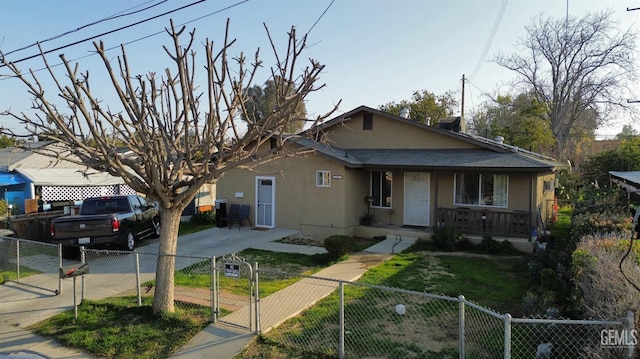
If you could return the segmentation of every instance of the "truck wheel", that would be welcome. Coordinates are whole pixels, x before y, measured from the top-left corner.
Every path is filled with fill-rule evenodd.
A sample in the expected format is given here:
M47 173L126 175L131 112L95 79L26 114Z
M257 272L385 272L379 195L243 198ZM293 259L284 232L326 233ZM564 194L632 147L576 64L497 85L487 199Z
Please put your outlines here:
M154 233L151 237L156 238L160 237L161 233L161 224L159 220L160 219L154 219L152 223L153 223L154 229Z
M124 243L124 249L128 251L133 251L135 247L135 237L132 231L130 230L128 231L127 231Z

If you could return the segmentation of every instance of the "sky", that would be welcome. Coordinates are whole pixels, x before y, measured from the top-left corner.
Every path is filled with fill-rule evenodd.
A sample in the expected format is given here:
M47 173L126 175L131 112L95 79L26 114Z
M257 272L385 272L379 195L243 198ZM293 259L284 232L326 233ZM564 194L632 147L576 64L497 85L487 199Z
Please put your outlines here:
M490 60L498 54L508 54L521 50L516 42L525 35L525 28L540 14L561 18L567 15L580 17L587 12L612 10L622 29L640 27L640 10L628 12L628 8L640 7L640 1L598 0L260 0L96 0L89 1L51 0L23 0L19 1L3 1L0 7L0 50L24 72L44 68L41 58L21 60L38 53L36 47L15 51L39 41L46 52L63 46L47 55L50 63L59 63L59 55L78 63L79 69L90 72L94 94L109 105L115 98L105 78L104 66L92 52L93 46L89 38L104 42L115 64L123 43L132 69L139 74L154 72L161 74L172 64L161 46L172 44L164 30L170 21L196 31L195 50L204 55L204 40L222 41L227 19L230 19L230 35L238 40L232 49L251 58L259 47L265 66L259 74L257 85L269 77L269 67L275 63L264 26L266 25L280 50L284 52L288 31L294 26L298 34L307 33L309 47L301 57L314 59L325 65L320 81L325 87L307 97L307 113L312 116L323 115L341 100L336 116L362 105L376 108L383 104L409 99L414 91L427 90L438 95L451 91L461 100L463 73L465 77L465 115L471 113L487 99L486 95L505 89L515 75ZM0 110L29 111L31 98L23 84L6 77L8 70L0 67ZM598 138L613 138L629 120L621 117L597 131ZM14 119L0 117L0 126L24 132ZM47 93L56 91L43 70L35 73L42 79Z

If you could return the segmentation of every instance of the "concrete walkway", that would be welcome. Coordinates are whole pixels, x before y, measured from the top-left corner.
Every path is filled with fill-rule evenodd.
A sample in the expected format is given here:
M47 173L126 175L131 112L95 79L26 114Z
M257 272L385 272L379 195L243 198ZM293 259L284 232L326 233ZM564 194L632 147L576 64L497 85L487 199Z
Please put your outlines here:
M64 347L52 340L40 337L25 329L29 326L54 315L73 308L73 280L63 280L62 294L56 295L37 288L44 281L52 278L38 275L24 278L20 284L10 282L0 287L0 359L11 358L92 358L87 354ZM311 246L286 244L273 242L298 233L292 230L276 229L265 231L215 228L179 237L178 255L221 256L242 251L247 248L312 255L325 252L324 248ZM307 278L261 300L261 307L273 307L279 309L261 313L261 331L265 332L312 305L335 290L339 282L323 281L322 285L313 285L314 278ZM211 324L171 357L180 359L201 358L233 358L255 337L254 333L219 324ZM313 275L316 277L347 281L357 280L370 267L390 257L392 253L398 253L413 243L415 239L409 238L404 240L388 239L368 249L363 253L351 256L349 260L338 263ZM119 286L112 280L101 280L100 289L105 297L116 291L111 286ZM156 253L158 244L152 243L138 249L142 252ZM248 317L247 307L229 315ZM279 306L269 306L270 301L277 302ZM296 302L282 299L296 297ZM96 284L91 284L94 295ZM230 321L234 319L224 317Z

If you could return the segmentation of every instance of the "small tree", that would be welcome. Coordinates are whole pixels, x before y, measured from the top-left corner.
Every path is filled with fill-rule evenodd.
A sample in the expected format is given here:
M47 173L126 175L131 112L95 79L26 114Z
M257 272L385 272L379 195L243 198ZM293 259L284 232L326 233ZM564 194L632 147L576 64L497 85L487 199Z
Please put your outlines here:
M235 41L229 37L229 21L221 48L215 52L213 42L207 40L205 45L204 70L205 83L201 93L196 82L196 53L191 49L195 39L195 30L189 33L187 46L181 45L180 38L186 28L175 29L172 21L167 31L173 41L172 46L164 48L175 67L173 71L168 68L160 79L155 73L140 76L130 68L124 48L118 60L119 70L115 70L102 42L93 44L103 63L123 111L115 112L92 95L88 72L81 73L61 55L68 84L63 84L62 76L56 75L43 53L42 58L68 111L63 114L48 96L55 91L45 90L34 73L23 74L16 65L0 54L0 63L5 66L23 83L34 98L35 115L5 113L22 122L30 133L58 145L31 149L49 156L68 159L122 178L131 188L158 202L162 210L160 243L156 274L156 287L153 305L154 313L174 311L174 276L178 231L181 213L192 200L201 186L214 180L230 169L252 166L281 157L299 154L301 150L288 144L303 137L319 140L311 131L296 135L288 135L285 130L297 117L295 111L308 95L324 86L316 84L324 66L313 60L300 69L298 61L306 45L306 36L299 40L293 27L289 34L286 52L279 53L267 29L267 34L277 61L270 74L276 81L278 106L270 113L259 118L247 110L247 90L251 86L262 63L257 50L252 64L248 65L244 53L235 58L229 53ZM333 111L309 121L315 124L329 116ZM124 155L119 149L120 143L132 154Z
M263 87L255 85L247 89L247 113L257 120L264 118L283 105L277 101L281 99L294 94L295 90L295 86L283 86L281 77L274 77L276 79L268 80ZM306 107L303 101L297 104L297 106L294 112L297 118L293 118L289 124L284 130L291 133L295 133L301 131L305 123L306 113ZM289 93L278 95L276 91L286 89Z
M414 91L411 100L403 100L398 103L392 102L379 106L380 110L399 116L401 112L405 108L410 110L410 119L425 124L436 125L439 119L451 116L453 116L458 105L453 93L449 92L438 96L426 90Z
M493 139L499 136L503 137L507 144L546 154L550 153L550 148L555 144L555 139L549 125L549 121L546 117L547 109L545 105L539 102L528 92L513 96L509 95L498 95L494 101L484 103L480 110L475 113L472 120L473 124L473 131L478 135Z

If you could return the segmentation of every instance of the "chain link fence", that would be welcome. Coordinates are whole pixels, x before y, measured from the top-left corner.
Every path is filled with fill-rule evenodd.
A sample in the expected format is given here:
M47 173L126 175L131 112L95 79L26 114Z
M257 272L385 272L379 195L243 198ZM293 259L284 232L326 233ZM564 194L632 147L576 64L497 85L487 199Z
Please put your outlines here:
M453 297L291 273L271 268L258 268L258 263L251 264L235 256L219 257L183 256L172 256L175 264L175 285L174 300L176 311L206 321L235 326L260 334L263 339L301 357L374 358L592 358L632 358L639 338L635 328L633 313L618 321L567 320L538 318L516 318L490 310L460 297ZM150 305L155 291L155 278L158 255L153 253L82 249L81 261L88 264L89 272L81 277L82 299L118 298L133 305ZM7 270L8 265L19 274L17 281L22 282L24 272L35 273L47 289L60 292L61 247L46 243L0 237L0 269Z
M292 355L303 357L370 358L604 358L632 358L638 337L633 325L633 313L626 320L614 321L572 320L535 318L513 318L508 314L501 314L468 301L462 295L458 298L353 282L345 282L324 278L291 275L287 273L262 268L258 271L259 279L260 304L258 319L271 324L259 327L264 341ZM295 292L283 295L284 290L271 294L261 287L283 281L298 281L288 287L298 286ZM308 302L304 296L294 293L317 292L318 301ZM267 320L276 313L287 313L288 317L277 322Z
M155 291L155 280L158 255L151 253L89 249L82 249L82 261L89 264L89 273L85 275L82 291L83 298L96 300L108 297L119 297L125 302L130 302L135 305L151 305ZM213 319L212 308L213 287L212 282L212 258L205 257L177 255L173 257L175 268L174 281L175 285L174 296L174 304L177 310L182 310L194 313L209 320Z
M0 237L0 272L10 272L9 280L11 280L26 286L31 286L58 294L61 292L61 284L59 276L59 270L62 266L62 261L61 248L59 245L43 242L7 237Z

